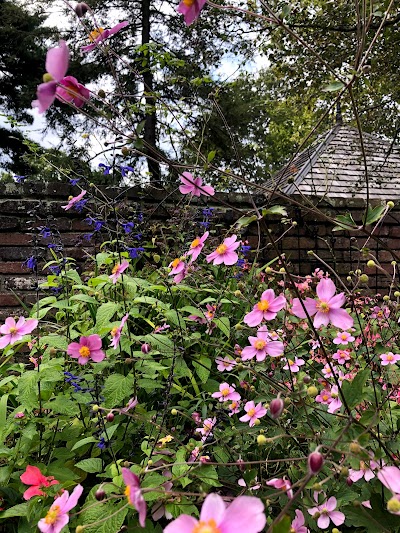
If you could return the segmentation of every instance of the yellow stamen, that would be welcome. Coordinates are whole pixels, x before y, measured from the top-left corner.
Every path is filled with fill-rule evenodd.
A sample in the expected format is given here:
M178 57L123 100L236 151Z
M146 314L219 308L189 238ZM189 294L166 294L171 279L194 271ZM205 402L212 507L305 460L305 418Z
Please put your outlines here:
M330 309L328 303L323 301L319 300L316 305L318 311L319 311L323 313L328 313Z
M57 505L51 507L46 516L44 520L46 524L51 525L52 525L56 522L58 517L60 513L60 507Z
M81 357L88 358L90 355L90 349L86 346L82 346L79 350Z
M118 327L114 327L111 331L111 336L114 337L116 336L118 331Z
M116 264L113 268L112 270L112 274L116 274L118 272L121 265L120 264Z
M217 254L221 255L225 253L227 249L227 245L223 244L222 244L218 246L216 250Z
M178 258L174 260L171 264L172 268L176 268L179 264L180 263L180 259Z
M322 398L325 402L326 401L329 399L329 396L325 394L325 395L322 396Z
M267 344L265 340L259 339L254 344L254 348L255 346L256 350L262 350L266 345Z
M200 239L196 238L196 239L192 241L191 246L191 248L196 248L200 243Z
M226 397L227 396L231 393L230 392L229 388L226 388L221 391L222 396Z
M127 485L125 489L124 494L127 498L129 503L132 504L131 497L130 492L131 494L131 489L129 485Z
M385 358L389 361L391 361L395 358L391 355L387 355L387 358ZM10 330L11 332L11 327Z
M93 42L104 32L104 28L100 27L97 29L92 31L89 36L89 40L92 42Z
M256 411L254 410L256 409L252 408L248 411L247 410L247 414L250 418L254 416Z
M267 311L269 308L270 304L268 300L260 300L262 301L258 302L257 306L260 311Z
M214 519L211 519L207 521L201 521L193 528L192 533L221 533L221 530L218 528L216 523Z
M17 328L15 327L10 327L9 329L9 333L12 335L16 333L17 333Z

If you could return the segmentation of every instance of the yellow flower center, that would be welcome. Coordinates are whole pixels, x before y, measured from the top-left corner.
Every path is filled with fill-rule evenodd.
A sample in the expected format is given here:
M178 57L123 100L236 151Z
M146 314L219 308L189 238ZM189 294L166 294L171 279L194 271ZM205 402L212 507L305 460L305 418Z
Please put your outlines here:
M223 244L222 244L218 246L216 250L217 254L221 255L225 253L227 249L227 245Z
M125 489L124 494L127 498L129 503L131 504L132 503L131 501L130 492L131 494L131 489L129 485L127 485Z
M120 266L120 264L118 264L114 266L112 270L112 274L116 274L119 270Z
M183 0L183 2L186 6L191 7L195 2L195 0Z
M231 403L229 407L232 410L236 409L238 405L238 402L235 401Z
M17 333L17 328L15 327L10 327L9 329L9 333L13 335L13 334Z
M192 533L221 533L221 530L218 528L216 523L214 519L211 519L207 521L201 521L193 528Z
M347 334L345 333L344 332L341 336L342 341L343 340L346 340L347 338Z
M222 396L226 397L227 396L231 393L230 392L229 388L225 388L221 391L222 395Z
M392 361L394 359L393 355L389 355L391 354L387 355L387 359L388 361ZM11 332L11 327L10 330Z
M257 350L262 350L266 345L266 341L261 339L260 339L256 341L255 340L254 346L256 349Z
M45 73L43 76L43 82L45 83L49 83L47 82L53 81L54 78L49 73Z
M178 258L177 258L171 263L172 267L172 268L176 268L179 264L180 263L180 259Z
M191 248L196 248L200 243L200 239L196 238L196 239L192 241L191 246Z
M267 300L260 300L262 301L258 302L257 306L260 311L267 311L269 309L270 305L269 301Z
M89 36L89 40L92 42L93 42L104 32L104 28L100 27L97 29L92 31Z
M118 331L118 327L114 327L111 331L111 336L114 337L116 336Z
M328 313L330 309L330 308L327 302L326 302L319 300L316 305L318 311L322 312L323 313Z
M326 401L329 399L329 396L325 394L325 395L322 396L322 398L325 402Z
M82 346L79 350L81 357L88 358L90 355L90 349L86 346Z
M56 506L52 506L48 512L44 520L46 524L51 525L53 525L57 520L60 513L60 508L57 504Z
M287 360L289 367L290 365L290 367L294 365L294 361L290 359Z
M256 409L253 408L249 409L249 411L247 411L247 414L250 418L254 416L256 411L254 410Z

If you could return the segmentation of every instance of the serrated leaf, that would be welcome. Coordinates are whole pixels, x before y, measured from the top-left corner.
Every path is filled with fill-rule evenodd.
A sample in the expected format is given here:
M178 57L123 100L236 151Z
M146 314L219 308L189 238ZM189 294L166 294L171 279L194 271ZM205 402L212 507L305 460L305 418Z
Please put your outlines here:
M36 371L28 371L20 376L18 383L18 391L19 401L22 407L28 411L32 410L37 407L38 403L38 385L39 373Z
M368 368L358 372L356 376L351 382L345 381L342 386L341 390L346 401L350 409L352 409L362 402L364 398L363 389L365 385L367 379L370 374L370 370Z
M382 216L386 209L386 206L376 206L373 208L372 206L368 206L367 215L365 220L365 224L368 225L373 223L379 220Z
M71 451L73 451L81 447L91 443L97 443L98 441L99 440L93 437L87 437L75 443L73 447L72 446Z
M258 219L257 215L254 215L250 216L244 216L237 220L237 221L235 224L239 230L240 229L246 227Z
M349 213L345 215L340 215L335 218L335 221L338 225L333 228L332 231L349 230L356 230L357 226L351 214Z
M213 321L217 327L225 336L229 338L230 336L230 321L228 317L224 316L225 317L221 317L213 319Z
M97 309L96 316L96 326L100 328L104 327L109 324L109 323L115 314L118 310L119 306L117 303L112 302L108 302L103 304Z
M197 375L202 383L206 383L210 375L210 371L212 364L211 359L210 359L206 356L201 356L198 360L193 362L193 366Z
M103 469L103 463L102 459L98 458L88 458L90 459L85 459L75 464L75 467L80 469L88 473L97 473L102 471Z
M84 525L84 529L85 533L117 533L121 528L129 509L126 505L126 500L124 500L119 503L104 503L98 502L98 505L92 500L88 502L88 506L81 511L81 524Z
M128 397L133 393L133 378L131 375L125 376L118 374L113 374L106 379L104 386L103 395L105 398L105 408L114 408L124 404L123 400Z
M0 520L5 518L18 517L27 516L29 505L29 503L23 503L14 506L0 513Z
M263 216L270 215L279 215L285 217L289 216L288 215L287 210L285 207L279 205L275 205L261 211Z

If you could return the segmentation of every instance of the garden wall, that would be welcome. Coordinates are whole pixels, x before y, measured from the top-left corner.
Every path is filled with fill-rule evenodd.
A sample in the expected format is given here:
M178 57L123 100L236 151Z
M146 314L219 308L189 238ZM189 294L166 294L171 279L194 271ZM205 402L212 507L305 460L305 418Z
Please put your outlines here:
M64 210L60 207L66 204L69 195L75 195L79 192L76 187L63 184L0 184L0 319L10 315L18 315L21 311L21 302L29 306L35 301L37 285L45 277L41 267L51 256L45 241L38 236L37 227L51 224L58 229L60 241L64 244L64 255L72 257L81 262L98 251L99 242L88 242L83 236L93 230L84 220L87 214ZM320 258L334 268L344 279L350 270L360 268L370 276L370 289L387 292L390 281L375 270L366 268L366 259L358 252L368 238L360 232L351 236L344 231L332 233L333 224L324 220L303 208L288 206L290 217L298 223L294 226L282 224L278 216L267 218L266 222L271 234L278 240L278 246L293 266L293 272L301 274L309 274L317 267L324 266L307 252L313 249ZM139 204L146 219L175 223L173 217L177 217L176 204L183 199L156 189L143 190L135 188L120 196L126 206ZM375 232L379 240L369 239L368 247L388 272L393 272L391 262L400 249L400 206L395 206ZM212 220L212 228L218 222L217 230L222 232L237 220L240 211L247 212L251 210L251 205L246 194L219 194L207 204L215 208L215 214ZM272 259L276 256L271 246L265 227L261 229L261 235L259 240L257 225L253 225L243 230L242 237L248 240L254 250L259 245L262 263ZM362 219L363 200L340 200L318 205L322 211L332 217L351 211L356 222ZM39 258L39 267L37 277L23 264L35 251ZM120 190L103 188L107 196L115 198L121 194ZM254 197L256 204L262 205L267 202L261 197ZM269 204L283 203L277 199Z

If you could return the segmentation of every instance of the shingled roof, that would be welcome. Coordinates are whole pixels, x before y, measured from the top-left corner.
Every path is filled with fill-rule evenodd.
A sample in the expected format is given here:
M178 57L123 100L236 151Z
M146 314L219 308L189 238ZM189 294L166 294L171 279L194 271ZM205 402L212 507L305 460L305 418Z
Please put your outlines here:
M276 174L268 185L279 189L289 195L299 193L309 196L328 197L366 198L366 182L365 169L358 129L347 125L338 124L328 132L320 137L310 146L294 158L292 162ZM369 184L369 198L387 200L400 198L400 146L383 140L372 134L363 133L363 140L367 163Z

